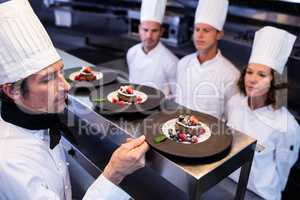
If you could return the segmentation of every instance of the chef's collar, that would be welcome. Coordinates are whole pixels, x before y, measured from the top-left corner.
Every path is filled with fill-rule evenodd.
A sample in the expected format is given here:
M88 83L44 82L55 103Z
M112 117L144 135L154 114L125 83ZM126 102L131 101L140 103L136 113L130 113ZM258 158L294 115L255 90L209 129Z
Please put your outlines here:
M32 130L44 130L51 129L49 130L50 140L50 148L53 149L59 142L61 137L61 133L64 129L63 125L61 121L62 114L34 114L27 112L29 111L26 112L24 108L21 108L13 102L4 101L2 102L1 111L1 115L2 119L8 123L27 129Z
M256 110L251 110L250 105L249 107L248 101L249 97L245 96L244 101L245 108L247 109L247 112L255 114L250 116L254 116L264 124L269 127L278 131L285 132L287 131L287 122L283 120L288 118L288 114L287 110L283 109L276 109L276 110L271 106L273 105L267 105L260 108L254 109ZM276 123L280 121L281 123Z
M10 127L13 127L13 129L19 130L22 132L27 133L24 135L28 136L32 136L36 138L41 141L48 142L49 144L49 131L45 129L46 130L32 130L28 129L9 123L2 119L1 114L0 116L0 123L1 121L4 123L9 124ZM3 139L10 137L18 137L19 132L13 131L2 131L4 132L0 134L0 140Z
M154 53L160 50L158 49L160 49L162 45L160 41L159 41L157 45L149 52L146 54L143 49L143 45L141 43L141 50L144 56L152 56L154 54L156 54Z
M202 63L200 63L200 61L198 59L198 53L195 53L195 61L197 64L198 65L202 68L203 68L211 66L219 61L222 55L220 50L218 48L218 50L217 54L213 58Z
M254 110L251 109L248 102L249 101L249 97L245 95L243 96L245 96L244 101L245 108L246 106L248 110L254 112L260 113L260 112L262 113L267 112L274 111L274 110L271 104L269 105L264 106L259 108L257 108Z

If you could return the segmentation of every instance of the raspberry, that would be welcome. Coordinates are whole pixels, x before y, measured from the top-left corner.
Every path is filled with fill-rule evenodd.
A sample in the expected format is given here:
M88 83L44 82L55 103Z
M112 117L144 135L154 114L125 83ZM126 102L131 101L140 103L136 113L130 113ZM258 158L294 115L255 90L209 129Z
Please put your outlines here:
M128 86L126 90L128 94L133 94L133 88L129 86Z
M180 139L184 141L186 140L187 136L185 133L181 133L178 135L179 139Z
M92 68L90 67L85 67L83 71L83 72L87 73L91 73L92 72Z

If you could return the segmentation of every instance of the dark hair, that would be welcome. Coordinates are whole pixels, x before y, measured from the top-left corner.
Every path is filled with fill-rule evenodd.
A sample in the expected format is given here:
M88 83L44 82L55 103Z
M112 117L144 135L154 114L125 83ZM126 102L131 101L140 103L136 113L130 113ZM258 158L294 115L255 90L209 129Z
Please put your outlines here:
M272 77L273 77L270 85L271 85L267 94L266 105L273 105L271 106L275 109L277 101L276 103L276 100L275 95L276 89L278 89L275 84L275 73L273 69L271 69L271 71ZM245 87L244 80L246 73L247 65L242 71L241 75L238 81L238 87L241 93L245 95L246 97L246 91Z
M29 91L27 82L27 78L26 78L24 79L23 79L12 84L12 88L13 87L19 88L20 91L22 96L25 97L28 95ZM12 101L12 99L6 95L3 91L1 87L0 88L0 100L8 101Z

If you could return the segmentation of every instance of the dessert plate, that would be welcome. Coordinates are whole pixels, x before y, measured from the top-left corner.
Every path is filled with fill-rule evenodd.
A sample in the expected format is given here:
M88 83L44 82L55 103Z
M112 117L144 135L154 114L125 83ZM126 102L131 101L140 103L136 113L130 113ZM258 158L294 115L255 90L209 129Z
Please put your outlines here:
M117 95L117 93L120 87L129 84L125 84L115 83L117 84L112 84L101 87L96 89L92 91L90 95L90 99L94 106L94 109L101 114L111 115L118 114L130 114L137 113L150 114L146 111L149 111L159 107L164 99L164 95L161 91L151 87L142 85L130 84L134 89L136 94L141 97L141 102L137 103L114 103L113 100Z
M82 69L82 67L78 67L74 68L68 69L64 71L64 76L66 80L70 83L72 88L93 88L108 84L116 80L118 74L113 71L108 69L104 69L103 67L91 67L96 77L96 80L90 81L79 81L75 80L75 77L80 74L80 72Z
M225 123L212 116L206 114L188 110L180 110L178 109L172 113L168 112L168 113L159 112L152 115L145 119L141 125L140 131L143 132L146 137L147 142L154 148L164 153L169 154L175 156L187 158L209 158L222 155L227 152L230 148L232 143L233 136L232 135L232 129L226 126ZM209 128L208 134L204 136L203 141L195 144L188 144L175 141L167 137L167 139L159 143L154 142L158 136L158 135L165 134L167 128L172 128L172 123L174 126L174 121L178 116L183 114L190 114L195 116L203 123Z

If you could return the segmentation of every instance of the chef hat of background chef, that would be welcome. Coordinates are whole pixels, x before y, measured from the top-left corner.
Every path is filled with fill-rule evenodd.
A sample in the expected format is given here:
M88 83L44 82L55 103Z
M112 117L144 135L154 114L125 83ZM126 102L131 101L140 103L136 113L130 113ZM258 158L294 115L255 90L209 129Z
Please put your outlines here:
M222 31L226 19L228 8L229 5L228 0L199 0L198 5L195 16L195 24L199 23L203 23L208 24L220 31Z
M153 21L162 24L164 17L167 1L168 0L142 0L141 10L141 14L140 21Z
M283 71L296 39L296 36L284 30L269 26L267 26L262 28L255 33L255 36L251 54L249 61L249 63L253 63L262 64L267 66L273 69L281 75Z
M39 20L33 11L28 1L29 0L10 0L0 4L0 84L12 83L25 78L37 72L61 59L54 47L47 33Z

